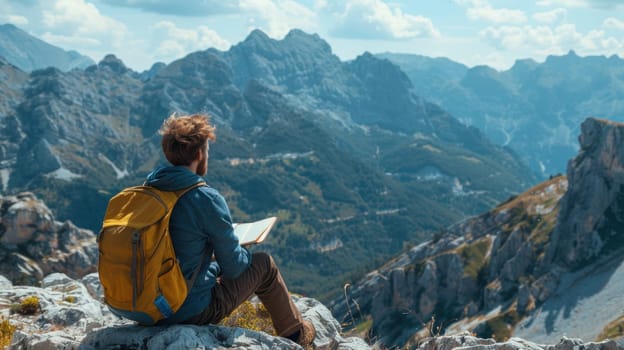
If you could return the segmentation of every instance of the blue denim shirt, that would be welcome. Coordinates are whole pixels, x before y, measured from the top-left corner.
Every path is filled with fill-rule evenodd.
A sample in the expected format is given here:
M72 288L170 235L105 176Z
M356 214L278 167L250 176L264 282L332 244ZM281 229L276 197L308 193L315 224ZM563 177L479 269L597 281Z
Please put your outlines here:
M216 283L216 278L221 275L225 278L235 278L247 269L251 262L251 255L248 250L240 246L237 238L233 233L232 221L229 209L224 199L215 189L208 186L200 186L184 194L177 202L172 212L169 226L174 248L182 270L186 278L190 279L201 260L205 256L202 266L193 286L181 308L172 316L159 322L158 325L180 323L204 310L210 303L212 294L211 290ZM159 167L148 175L146 184L162 190L175 191L186 188L204 180L188 168L181 166ZM210 258L214 255L216 262Z

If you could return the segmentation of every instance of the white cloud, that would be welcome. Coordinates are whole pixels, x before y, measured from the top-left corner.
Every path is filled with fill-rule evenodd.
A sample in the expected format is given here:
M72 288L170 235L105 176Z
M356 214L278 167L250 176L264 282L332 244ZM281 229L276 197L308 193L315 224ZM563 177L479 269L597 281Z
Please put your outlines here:
M482 20L494 23L516 23L518 24L526 22L527 18L524 12L520 10L508 9L504 8L496 9L489 6L475 7L468 8L466 13L468 18L472 20Z
M609 8L613 8L622 7L624 6L624 2L621 1L623 0L585 0L585 2L594 7Z
M585 0L539 0L535 3L539 6L554 6L575 7L583 7L587 5Z
M454 0L455 3L466 8L466 15L469 19L474 21L481 20L493 23L520 24L527 21L527 17L522 10L503 8L493 8L487 0Z
M247 12L250 16L248 23L250 29L261 29L269 35L274 38L282 37L286 34L293 28L297 28L306 31L313 31L317 28L316 21L316 14L310 9L293 0L240 0L240 10Z
M585 7L596 8L611 9L624 6L624 2L621 0L539 0L535 3L539 6L553 6L576 7Z
M102 43L99 39L95 38L85 37L80 37L61 35L57 35L49 32L45 32L41 37L41 39L49 43L53 43L57 46L65 47L69 49L74 49L77 47L96 47L102 45Z
M174 23L167 21L160 21L152 27L152 35L154 46L154 55L156 60L169 61L180 58L191 52L211 48L215 48L225 50L230 47L230 43L219 36L218 33L205 26L200 26L193 29L182 29L177 27Z
M326 14L332 14L336 23L335 27L330 31L335 35L339 37L369 39L401 39L438 37L441 35L430 19L422 16L405 13L397 6L393 6L380 0L352 0L347 2L343 9L337 9L335 6L326 8Z
M551 24L565 19L567 15L567 10L564 8L557 8L550 11L535 13L532 17L536 22L547 24Z
M493 47L506 51L525 52L525 55L532 55L559 54L564 53L572 49L582 54L600 54L621 52L624 48L624 41L613 37L608 37L604 31L592 30L585 34L578 32L574 24L563 24L553 28L544 25L536 26L511 26L489 27L479 33Z
M314 8L315 10L319 10L327 7L328 5L328 1L326 0L315 0L314 4Z
M10 23L15 25L19 27L20 26L26 26L29 22L27 18L19 15L5 14L4 15L0 14L0 23Z
M624 21L611 17L610 17L603 21L603 27L607 28L620 30L624 31Z
M51 43L62 44L71 37L77 43L91 43L88 45L98 45L103 42L109 43L114 47L120 47L127 32L126 26L122 23L101 14L95 6L82 0L56 0L52 7L43 10L42 17L42 21L45 28L50 31L54 31L55 34L46 36L51 40L58 40Z
M489 6L489 4L488 0L454 0L455 3L461 6L466 7L482 7Z

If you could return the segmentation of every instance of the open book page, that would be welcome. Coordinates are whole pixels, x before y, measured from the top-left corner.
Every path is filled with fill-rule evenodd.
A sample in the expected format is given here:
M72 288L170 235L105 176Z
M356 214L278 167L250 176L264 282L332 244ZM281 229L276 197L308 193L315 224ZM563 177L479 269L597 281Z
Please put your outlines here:
M233 224L234 230L234 234L238 237L240 245L244 245L255 244L262 242L266 237L273 226L277 219L276 217L270 217L255 222L247 223L237 223Z

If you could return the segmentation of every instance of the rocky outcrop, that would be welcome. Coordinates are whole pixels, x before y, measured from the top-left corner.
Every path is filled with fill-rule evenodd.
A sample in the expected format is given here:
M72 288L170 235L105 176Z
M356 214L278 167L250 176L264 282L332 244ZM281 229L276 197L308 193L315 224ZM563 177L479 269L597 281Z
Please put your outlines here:
M371 315L373 321L372 332L386 345L400 345L422 336L427 323L449 333L469 330L482 337L494 336L505 338L511 337L516 324L535 331L540 325L529 327L531 320L543 320L533 313L552 312L554 305L566 305L566 316L574 305L562 300L568 292L573 301L588 291L575 290L575 283L592 287L593 292L585 298L595 304L596 285L605 286L606 282L588 280L605 266L620 266L624 244L624 124L590 118L583 123L580 137L581 149L578 156L569 162L568 177L555 177L500 205L489 213L460 222L437 234L435 239L412 248L373 272L347 289L346 297L333 303L334 312L350 323L359 316L358 312ZM621 317L616 310L598 320L594 316L586 315L594 323L583 336L594 338L613 320ZM550 315L543 331L551 340L555 334L553 323L559 318ZM563 327L578 331L579 326L562 318ZM539 307L552 298L558 299L543 310ZM582 266L585 272L575 270ZM618 276L612 268L609 273Z
M19 119L16 117L15 108L23 101L23 90L27 83L28 79L28 75L16 67L9 63L0 55L0 92L0 128L0 191L5 191L8 187L11 169L15 163L20 143L24 137Z
M580 145L579 154L569 162L567 173L570 186L562 201L560 218L553 235L553 243L549 252L553 260L567 267L575 268L583 265L602 254L605 249L616 249L624 245L624 124L589 117L581 126Z
M490 319L507 315L528 312L555 291L561 271L555 267L546 273L541 272L546 263L544 258L549 236L558 212L558 202L567 189L567 180L562 177L557 177L505 202L490 212L455 224L440 232L432 240L413 247L376 270L370 273L362 280L347 288L346 297L336 300L332 305L335 314L347 323L357 323L360 315L370 315L373 320L372 333L382 344L402 346L425 328L425 324L432 322L432 327L447 327L457 320L477 318L475 322L452 330L473 329L480 337L489 337L495 334L486 324ZM492 310L499 310L486 317L482 315Z
M229 348L257 350L264 349L302 349L287 339L248 329L215 325L200 326L188 325L179 325L164 327L142 327L116 317L100 302L102 295L97 274L90 274L79 280L75 280L57 272L43 278L41 288L34 287L14 286L0 275L0 315L11 322L17 329L14 333L8 349L156 349L205 349ZM514 350L518 349L547 350L569 350L580 349L609 350L624 349L622 344L612 341L586 343L579 339L562 338L556 345L544 345L518 338L512 338L504 342L480 338L465 333L449 336L440 336L422 339L416 344L412 344L409 348L423 350L442 350L458 348L476 350ZM305 318L313 322L317 330L317 337L312 348L320 350L369 350L373 348L381 348L379 344L371 346L358 337L344 337L341 333L341 327L325 306L313 299L295 297L295 303ZM35 297L40 306L30 314L9 311L17 310L26 297Z
M209 349L229 347L240 349L301 349L296 344L287 339L245 329L212 325L206 326L181 325L166 327L143 327L116 317L100 302L102 297L100 284L96 274L90 274L79 280L74 280L63 274L55 273L45 277L42 282L42 288L17 286L12 286L0 277L0 311L4 317L9 319L18 329L14 334L9 349L191 349L204 348ZM353 337L348 338L342 337L340 324L333 318L329 310L318 301L308 298L296 298L295 303L305 318L313 322L317 330L317 337L314 343L314 349L367 350L371 347L361 339ZM10 314L11 305L18 305L27 297L36 297L41 308L31 315L23 315L19 313Z
M55 272L63 272L75 278L81 277L95 270L98 252L95 240L95 234L91 231L78 228L69 221L63 222L56 221L52 213L45 204L31 193L26 192L15 196L0 197L0 261L0 273L15 283L34 285L46 275Z
M575 350L580 349L603 350L614 350L624 348L624 344L612 340L594 343L595 342L584 342L580 339L576 339L564 337L556 344L550 345L545 345L539 344L519 338L512 338L504 342L497 342L492 339L485 339L477 338L468 334L462 334L451 336L441 336L425 340L416 348L419 350L443 350L460 349L469 350L529 350Z

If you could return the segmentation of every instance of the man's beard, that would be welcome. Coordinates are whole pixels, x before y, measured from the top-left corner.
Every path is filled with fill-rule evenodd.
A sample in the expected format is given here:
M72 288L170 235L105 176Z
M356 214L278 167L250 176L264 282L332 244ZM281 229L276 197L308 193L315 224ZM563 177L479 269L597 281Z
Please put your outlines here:
M197 167L196 172L197 175L202 176L206 175L207 171L207 161L204 157L204 159L201 159Z

